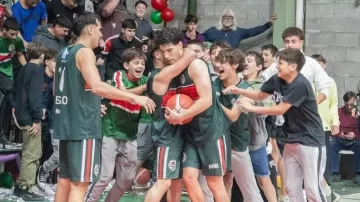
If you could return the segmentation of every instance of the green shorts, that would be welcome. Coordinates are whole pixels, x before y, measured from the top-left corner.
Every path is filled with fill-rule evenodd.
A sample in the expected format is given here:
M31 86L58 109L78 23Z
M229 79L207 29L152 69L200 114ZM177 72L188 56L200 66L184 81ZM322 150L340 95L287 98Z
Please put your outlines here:
M102 143L102 139L87 139L83 140L60 140L59 145L59 158L60 162L59 169L59 178L67 178L74 182L95 182L99 180L100 174L101 163L100 163Z
M202 170L203 175L208 176L222 176L226 173L228 156L227 158L227 142L225 136L223 136L216 141L206 144L207 145L196 146L188 141L185 142L184 150L183 155L183 163L182 167L187 168L185 167L190 167Z
M157 179L177 179L181 177L181 162L183 150L183 147L177 146L166 147L164 146L158 146L157 149L157 157L155 165Z

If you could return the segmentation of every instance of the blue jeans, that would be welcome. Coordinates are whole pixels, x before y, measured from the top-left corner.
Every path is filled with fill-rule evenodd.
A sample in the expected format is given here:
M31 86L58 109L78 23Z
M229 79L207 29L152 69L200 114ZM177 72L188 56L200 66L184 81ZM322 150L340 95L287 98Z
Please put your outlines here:
M340 139L336 137L332 137L330 140L330 171L333 173L339 173L339 166L340 162L339 157L339 151L344 150L342 149L350 150L354 152L355 168L355 172L360 173L360 140L355 140L353 144L347 146L342 143Z

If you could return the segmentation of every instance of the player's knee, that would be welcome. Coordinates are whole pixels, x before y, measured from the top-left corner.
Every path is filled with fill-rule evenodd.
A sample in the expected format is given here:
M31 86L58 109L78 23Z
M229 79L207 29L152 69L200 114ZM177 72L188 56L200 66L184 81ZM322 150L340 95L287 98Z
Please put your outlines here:
M158 179L156 182L157 186L162 189L168 190L171 186L172 182L171 179Z
M206 176L206 179L208 186L212 192L220 190L223 190L220 188L224 187L224 183L223 178L222 176Z
M195 184L193 183L198 183L198 177L194 175L190 174L185 174L187 175L183 175L183 181L186 186L190 186Z

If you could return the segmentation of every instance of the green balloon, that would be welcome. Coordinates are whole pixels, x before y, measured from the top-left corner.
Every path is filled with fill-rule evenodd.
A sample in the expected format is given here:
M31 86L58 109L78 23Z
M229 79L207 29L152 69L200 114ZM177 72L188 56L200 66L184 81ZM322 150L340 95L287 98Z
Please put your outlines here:
M6 188L12 188L13 186L13 178L11 174L12 173L6 172L4 172L0 174L0 182L1 182L0 186Z
M159 24L163 22L163 19L161 17L161 12L159 11L154 11L151 15L151 21L155 24Z

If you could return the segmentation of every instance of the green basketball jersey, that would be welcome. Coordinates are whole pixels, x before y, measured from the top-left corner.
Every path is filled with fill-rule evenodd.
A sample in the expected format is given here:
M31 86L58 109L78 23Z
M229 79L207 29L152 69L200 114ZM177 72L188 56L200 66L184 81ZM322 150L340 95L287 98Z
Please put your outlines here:
M164 95L160 95L156 94L153 90L153 82L154 78L162 69L154 69L149 77L147 85L147 90L149 98L155 102L156 106L155 111L153 115L153 119L151 131L152 138L156 146L182 146L184 141L183 133L182 135L181 131L181 127L178 126L170 125L165 118L165 107L167 102L170 98L176 94L176 87L174 82L169 83L168 91Z
M239 117L235 122L230 125L229 129L231 140L231 148L236 151L241 152L245 151L247 148L250 142L250 134L248 130L247 124L248 120L248 114L244 113L241 113ZM216 87L218 98L221 104L225 107L229 109L231 109L236 101L238 99L239 95L231 94L223 94L222 91L224 89L222 81L218 78L214 81L213 85ZM237 87L243 89L247 89L252 87L246 82L242 80L241 80Z
M55 101L54 106L54 138L62 140L79 140L93 138L102 138L101 125L101 111L100 113L101 98L93 93L85 81L81 73L76 66L76 55L79 50L80 49L85 47L82 45L75 45L64 48L58 55L56 61L54 96Z
M218 139L224 135L227 130L224 124L228 120L223 111L219 102L216 98L216 90L212 84L212 105L207 109L193 118L192 121L185 125L184 128L189 137L189 140L193 142L196 145L204 145L208 143L212 142ZM196 102L199 98L196 87L188 72L188 68L186 68L181 74L174 78L177 88L177 93L187 95L191 98Z
M116 139L125 140L135 140L139 122L140 118L140 113L142 106L121 100L111 100L107 107L107 111L102 120L103 128L103 135L109 137ZM111 83L114 87L118 88L123 87L127 89L132 89L142 85L146 84L147 80L147 76L143 76L138 80L130 79L127 75L125 71L121 70L115 72Z

